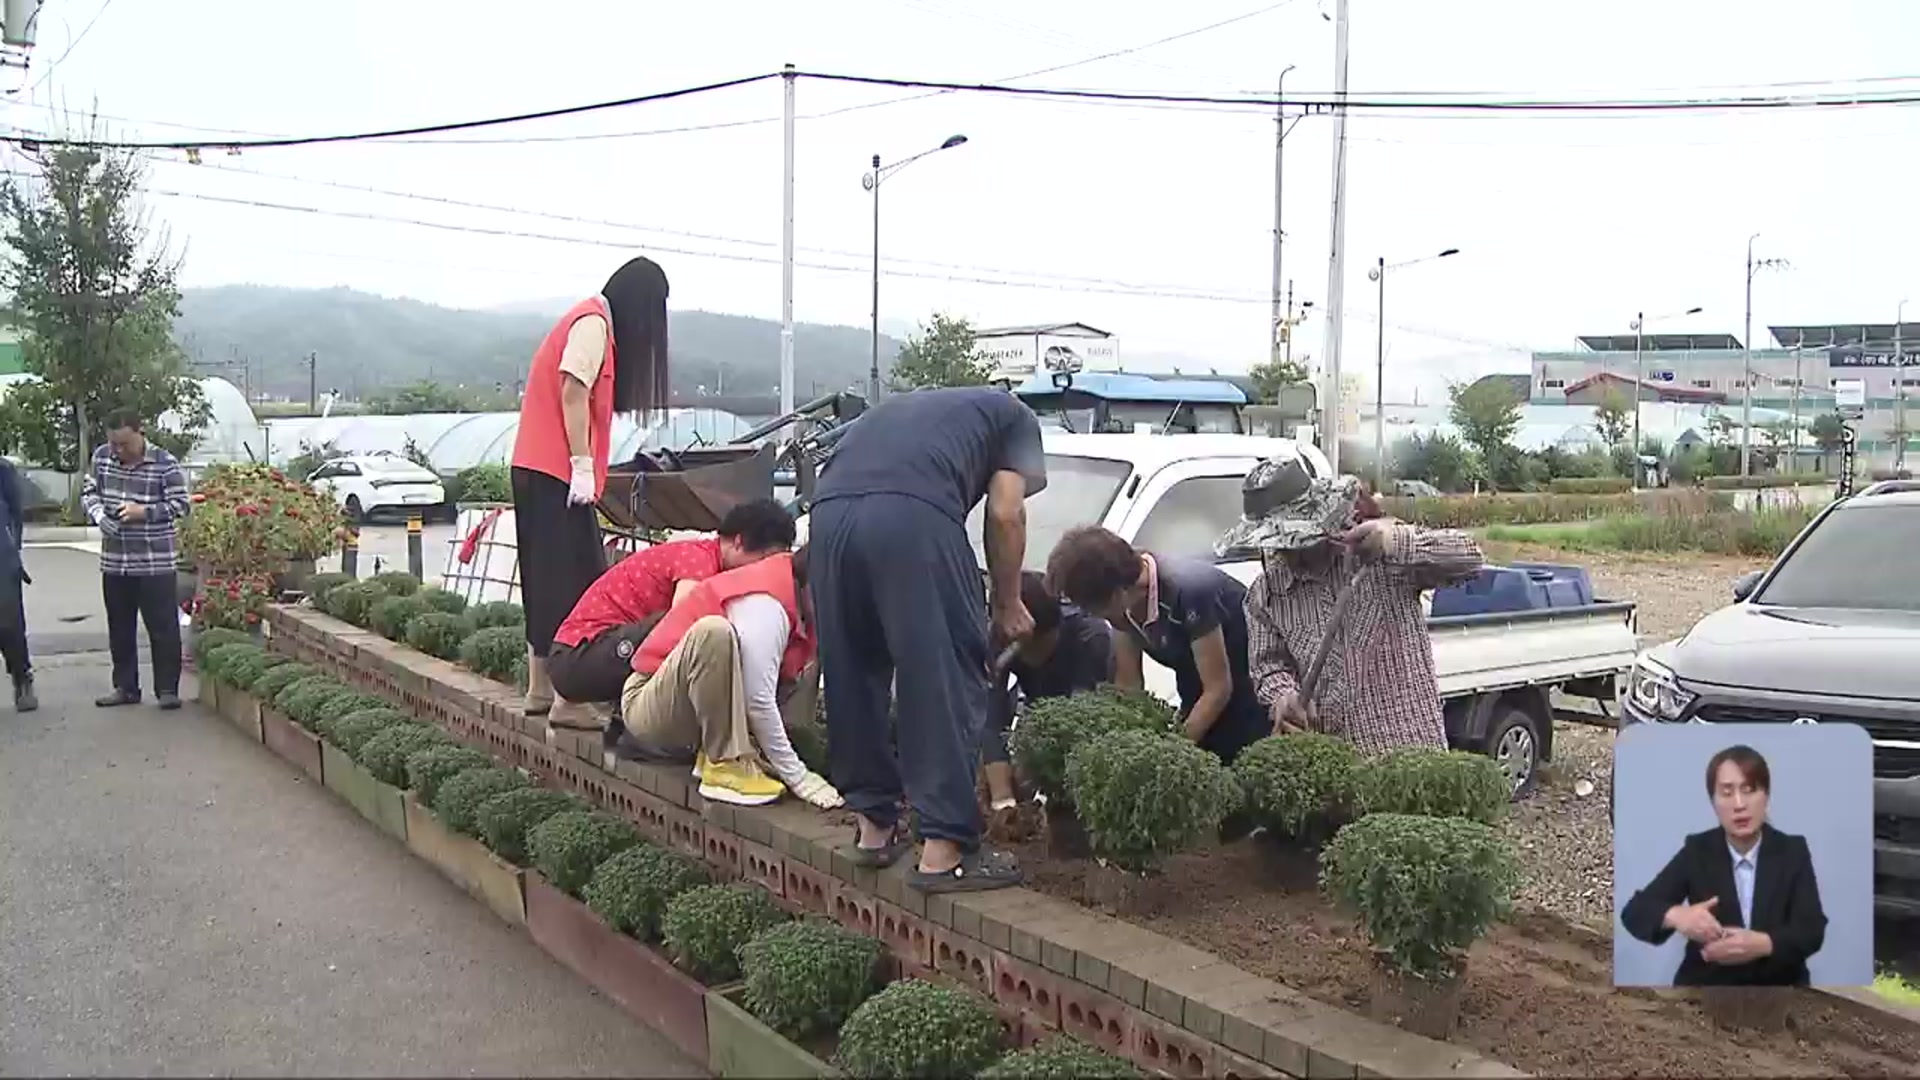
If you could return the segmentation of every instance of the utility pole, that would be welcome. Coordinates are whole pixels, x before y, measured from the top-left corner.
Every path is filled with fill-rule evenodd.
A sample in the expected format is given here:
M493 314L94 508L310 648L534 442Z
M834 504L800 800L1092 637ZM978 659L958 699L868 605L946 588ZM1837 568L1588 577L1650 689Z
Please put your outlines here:
M1324 350L1324 394L1321 402L1322 444L1329 464L1337 475L1339 468L1339 432L1341 416L1341 350L1344 315L1344 275L1346 208L1347 143L1346 139L1350 0L1337 0L1335 44L1335 103L1333 107L1333 172L1327 307L1327 327Z
M1754 244L1760 233L1750 235L1747 247L1745 281L1745 324L1743 337L1744 369L1742 404L1741 473L1743 477L1751 475L1751 416L1754 376L1752 361L1752 299L1753 283L1756 273L1763 269L1783 269L1789 265L1785 259L1777 258L1754 260Z
M1802 360L1803 334L1796 336L1796 343L1793 351L1794 363L1794 383L1790 409L1790 446L1795 472L1800 471L1800 399L1802 387Z
M1905 417L1905 395L1903 374L1904 364L1903 341L1904 298L1897 307L1893 338L1895 399L1895 416L1894 427L1895 449L1893 467L1896 471L1903 468L1907 437Z
M307 364L309 371L309 409L311 415L318 415L317 392L317 352L310 352L307 358Z
M1281 339L1283 320L1291 318L1291 282L1287 284L1288 298L1284 317L1282 309L1283 255L1284 240L1283 215L1284 144L1292 126L1286 119L1284 103L1284 79L1295 66L1290 64L1279 74L1276 109L1276 131L1271 296L1270 359L1284 348ZM1290 352L1290 341L1285 350Z
M1294 324L1293 319L1293 283L1289 280L1286 285L1285 304L1285 320L1282 326L1284 330L1283 356L1286 368L1291 368L1291 343Z
M784 417L795 410L795 366L794 291L795 257L796 91L797 73L794 65L786 64L784 70L784 152L782 262L782 316L780 346L780 412Z

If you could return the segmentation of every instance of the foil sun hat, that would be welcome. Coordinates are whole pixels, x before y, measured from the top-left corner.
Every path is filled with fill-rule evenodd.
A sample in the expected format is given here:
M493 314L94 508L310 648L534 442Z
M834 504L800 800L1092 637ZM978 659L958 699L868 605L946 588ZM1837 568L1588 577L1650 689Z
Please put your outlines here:
M1281 552L1304 549L1324 541L1349 527L1360 497L1360 483L1354 476L1320 477L1311 462L1298 452L1289 450L1258 462L1242 481L1242 518L1215 543L1216 555L1223 557L1235 552Z

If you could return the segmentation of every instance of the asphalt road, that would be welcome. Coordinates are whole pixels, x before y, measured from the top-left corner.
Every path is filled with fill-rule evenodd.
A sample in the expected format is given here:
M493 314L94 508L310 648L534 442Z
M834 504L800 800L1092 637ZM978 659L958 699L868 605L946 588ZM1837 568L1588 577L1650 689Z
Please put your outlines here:
M284 763L196 705L169 715L149 707L98 711L89 701L106 679L103 657L72 655L40 662L41 712L21 716L0 704L0 1075L303 1075L698 1076L697 1067L540 952L531 942Z

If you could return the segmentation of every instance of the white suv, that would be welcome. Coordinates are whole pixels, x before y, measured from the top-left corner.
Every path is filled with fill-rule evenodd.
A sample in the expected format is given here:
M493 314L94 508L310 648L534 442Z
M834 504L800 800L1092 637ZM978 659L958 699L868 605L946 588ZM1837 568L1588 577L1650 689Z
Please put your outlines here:
M384 513L403 518L417 512L425 519L444 515L446 492L438 476L432 471L404 457L388 454L371 454L340 457L329 460L308 477L309 482L332 493L350 521L359 522Z

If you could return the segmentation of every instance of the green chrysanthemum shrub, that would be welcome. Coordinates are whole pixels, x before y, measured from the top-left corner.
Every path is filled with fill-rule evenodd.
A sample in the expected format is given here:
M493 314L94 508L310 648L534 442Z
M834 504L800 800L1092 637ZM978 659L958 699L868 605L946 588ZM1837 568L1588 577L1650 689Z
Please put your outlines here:
M1010 737L1012 760L1053 805L1071 807L1071 795L1066 779L1066 760L1074 748L1111 732L1128 731L1163 734L1172 732L1171 716L1159 703L1106 686L1092 692L1038 700L1030 703Z
M432 746L453 744L452 739L438 728L424 724L402 724L375 734L362 745L357 762L379 781L394 787L405 787L407 783L406 763L414 753Z
M224 646L236 643L258 645L257 637L244 631L226 627L210 627L196 632L192 645L192 654L196 667L206 670L211 653Z
M324 704L333 697L350 689L333 677L323 673L316 673L289 684L272 699L273 707L300 726L312 730Z
M661 918L661 935L666 951L676 965L704 983L716 985L740 978L739 948L764 929L787 918L763 889L748 884L700 886L681 893L667 903Z
M907 1078L930 1080L976 1075L1003 1055L1002 1031L993 1008L986 1000L968 991L911 978L893 983L865 1000L842 1026L835 1064L855 1080L893 1080Z
M822 919L784 922L762 930L737 950L744 986L744 1003L752 1014L787 1038L796 1042L837 1031L860 1005L880 987L879 974L884 948L877 940Z
M271 668L286 661L285 657L257 648L244 654L236 652L237 646L231 646L221 652L217 677L222 684L250 692L255 683Z
M1468 947L1508 913L1519 872L1511 847L1494 827L1471 819L1374 812L1342 828L1321 854L1322 887L1337 904L1357 915L1372 945L1403 973L1426 980L1445 980L1460 972Z
M354 582L356 578L348 574L337 572L327 572L313 574L308 578L306 586L306 598L313 607L325 611L328 594L337 587Z
M1068 1036L1055 1035L1034 1046L1009 1054L978 1074L979 1080L1141 1080L1145 1075L1131 1062Z
M297 682L322 673L310 665L294 661L287 661L270 667L256 679L249 689L252 694L263 702L272 703L282 691Z
M469 605L465 596L434 586L425 586L417 593L428 605L431 610L440 613L459 615L464 613Z
M410 717L383 703L347 711L323 723L319 734L351 759L358 761L362 748L374 737L394 727L419 723Z
M501 627L524 626L525 620L524 609L518 604L507 601L489 601L469 607L468 612L476 629L484 629L492 627Z
M405 765L409 789L423 806L433 807L442 785L467 770L493 767L496 763L487 753L476 748L455 743L425 747L408 756Z
M1230 767L1243 792L1245 808L1255 822L1277 835L1319 844L1352 816L1356 778L1364 763L1360 753L1345 739L1315 732L1269 736L1246 748Z
M1067 788L1096 855L1124 869L1143 872L1155 870L1163 857L1190 847L1204 837L1216 834L1223 817L1239 807L1240 793L1231 775L1216 755L1178 737L1141 731L1116 731L1095 738L1073 749L1067 759Z
M440 611L429 611L416 616L408 623L404 643L410 647L431 656L449 661L458 659L460 647L473 630L464 616Z
M413 620L435 611L422 594L416 594L388 596L374 605L369 613L368 628L391 641L403 642L408 628Z
M1509 810L1513 787L1501 765L1485 755L1453 750L1409 749L1393 751L1367 763L1356 776L1356 807L1361 814L1391 813L1460 818L1491 824L1501 821Z
M515 865L526 866L531 861L527 846L528 832L548 819L565 812L590 812L590 806L573 794L543 788L523 788L494 795L480 804L475 815L479 836L492 852Z
M641 842L639 834L624 820L601 811L575 812L556 814L528 830L526 845L534 866L556 889L578 898L599 865L617 853Z
M527 647L524 628L516 625L491 627L475 631L461 646L458 659L462 665L479 674L498 681L510 683L514 681L516 665L525 663Z
M463 770L441 783L432 801L432 808L443 824L461 834L478 837L478 818L479 807L494 795L531 786L531 781L526 774L515 768L492 764Z
M358 627L366 627L371 609L376 603L389 595L381 586L371 581L356 581L342 584L331 589L327 594L323 609L328 614Z
M403 571L387 571L375 575L369 580L390 596L410 596L422 590L422 581L410 573Z
M583 899L609 926L642 940L658 940L661 920L668 903L685 891L711 883L711 875L704 863L681 853L643 843L617 853L598 866L582 894Z

